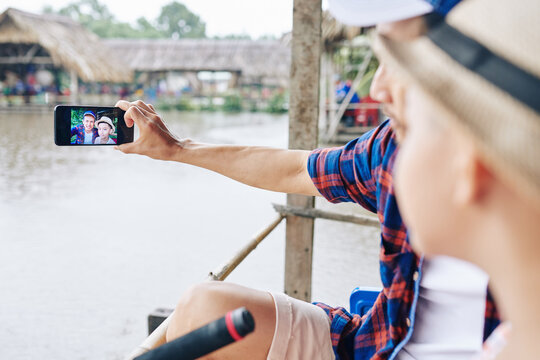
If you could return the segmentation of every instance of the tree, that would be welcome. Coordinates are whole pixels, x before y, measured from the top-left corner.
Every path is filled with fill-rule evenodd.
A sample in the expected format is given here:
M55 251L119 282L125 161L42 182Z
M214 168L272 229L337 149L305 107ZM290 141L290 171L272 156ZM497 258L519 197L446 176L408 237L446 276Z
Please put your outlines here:
M59 14L70 17L85 26L91 26L92 22L99 21L108 22L112 23L115 17L111 14L106 5L100 4L98 0L79 0L79 1L71 3L58 11Z
M138 37L143 38L162 38L166 37L164 33L156 28L156 27L149 22L146 18L142 17L140 17L137 21L136 28L140 36Z
M157 20L158 28L170 37L175 38L202 38L206 37L206 25L198 16L193 13L184 5L175 1L163 7Z
M106 5L100 3L99 0L81 0L71 3L57 11L56 13L69 17L97 35L104 38L117 37L136 37L136 31L127 23L118 22L113 15L108 9ZM42 10L46 13L55 13L50 5Z
M228 35L220 36L214 36L214 39L219 39L238 40L251 40L251 36L248 34L226 34Z
M184 37L197 38L205 37L205 24L198 16L194 14L183 5L177 2L173 2L163 7L160 15L157 21L151 22L144 17L138 18L135 25L124 22L119 22L109 10L105 4L101 4L98 0L77 0L55 12L50 5L44 7L43 13L55 13L70 17L75 21L94 33L103 38L165 38L169 37L178 38Z
M105 38L147 38L165 37L165 34L161 32L154 27L144 18L138 19L137 29L128 23L117 21L106 5L100 3L99 0L80 0L71 3L55 12L51 6L44 6L43 13L55 13L69 17L100 37Z

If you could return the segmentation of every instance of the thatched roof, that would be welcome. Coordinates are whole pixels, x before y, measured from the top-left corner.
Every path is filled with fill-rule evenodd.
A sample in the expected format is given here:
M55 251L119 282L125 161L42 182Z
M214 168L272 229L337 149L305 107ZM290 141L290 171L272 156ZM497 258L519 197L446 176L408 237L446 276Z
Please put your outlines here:
M132 75L130 69L112 56L108 49L96 35L85 29L79 24L66 17L48 14L44 15L38 15L10 8L0 15L0 43L31 44L38 44L48 52L55 66L64 68L69 71L74 70L83 81L99 81L126 82L131 80Z
M258 80L272 79L281 83L288 82L290 70L290 48L278 40L234 40L212 39L181 39L177 40L167 39L138 40L130 39L113 39L104 41L116 55L124 60L136 71L221 71L238 72L244 80L249 79Z
M359 27L345 25L339 22L333 17L329 11L324 11L322 17L322 38L326 43L331 42L339 42L345 40L350 40L357 36L361 34L363 28Z
M324 48L324 50L331 53L335 50L336 45L343 42L352 40L363 32L363 28L359 27L345 25L339 22L332 16L330 12L326 10L322 13L321 36ZM292 40L292 32L288 32L282 36L282 43L291 45Z

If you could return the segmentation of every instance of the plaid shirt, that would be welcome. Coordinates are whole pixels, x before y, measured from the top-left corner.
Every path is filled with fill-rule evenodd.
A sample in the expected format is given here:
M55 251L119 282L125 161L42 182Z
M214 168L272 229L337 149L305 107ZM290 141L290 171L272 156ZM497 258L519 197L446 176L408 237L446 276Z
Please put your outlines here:
M342 147L314 150L309 157L308 170L316 187L325 198L333 203L344 202L355 202L377 215L381 223L380 271L383 288L371 310L362 317L356 314L351 314L343 308L333 308L321 303L314 303L326 311L331 320L331 334L332 342L337 359L393 359L411 337L421 275L422 259L415 255L409 243L406 228L402 221L394 194L392 171L397 152L397 143L388 119L377 128L354 140ZM489 293L487 294L484 339L492 332L499 322L497 311Z
M71 131L71 136L76 135L75 145L76 144L84 144L85 132L84 125L82 124L78 124L78 125L72 128ZM92 144L94 143L95 139L99 136L98 131L98 129L94 127L92 130L93 133L92 138Z

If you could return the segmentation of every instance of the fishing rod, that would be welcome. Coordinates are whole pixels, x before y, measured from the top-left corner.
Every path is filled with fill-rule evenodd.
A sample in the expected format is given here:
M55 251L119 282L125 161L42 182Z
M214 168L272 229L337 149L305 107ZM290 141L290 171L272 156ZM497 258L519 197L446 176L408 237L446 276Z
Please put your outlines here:
M255 325L254 320L251 314L244 306L235 310L229 312L221 318L199 328L183 336L169 342L146 353L135 358L134 360L189 360L196 359L228 345L241 340L250 333L254 331Z

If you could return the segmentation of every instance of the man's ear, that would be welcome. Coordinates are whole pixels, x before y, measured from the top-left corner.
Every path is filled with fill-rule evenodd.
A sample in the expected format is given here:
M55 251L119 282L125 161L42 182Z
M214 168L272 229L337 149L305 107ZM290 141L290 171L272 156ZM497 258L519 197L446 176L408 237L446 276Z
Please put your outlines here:
M459 160L456 173L456 178L454 192L454 200L459 205L471 205L478 204L484 201L493 187L493 181L494 179L492 171L488 167L476 148L471 148L469 153L462 156Z

